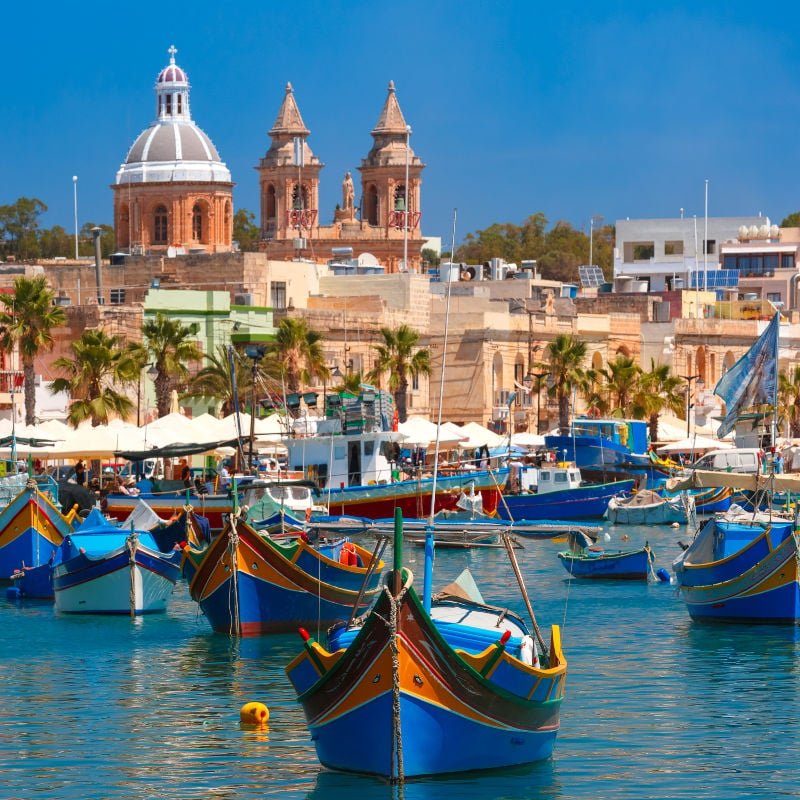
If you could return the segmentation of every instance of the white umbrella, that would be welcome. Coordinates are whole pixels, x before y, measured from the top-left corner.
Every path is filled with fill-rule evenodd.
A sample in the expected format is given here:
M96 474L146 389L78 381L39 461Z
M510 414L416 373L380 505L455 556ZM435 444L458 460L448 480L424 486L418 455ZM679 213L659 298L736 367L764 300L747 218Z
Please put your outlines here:
M695 452L708 450L725 449L733 447L730 442L717 440L699 436L695 436L690 438L685 438L679 441L668 444L657 449L659 453Z
M475 449L482 447L495 448L508 445L508 438L495 433L475 422L471 422L461 426L462 434L468 438L460 443L460 447L464 449Z
M523 432L512 434L511 439L512 446L527 448L543 447L545 443L543 435L542 435Z
M398 425L398 432L404 436L404 445L426 447L436 442L438 430L440 445L457 445L464 437L463 433L456 433L442 425L441 427L423 417L413 417Z

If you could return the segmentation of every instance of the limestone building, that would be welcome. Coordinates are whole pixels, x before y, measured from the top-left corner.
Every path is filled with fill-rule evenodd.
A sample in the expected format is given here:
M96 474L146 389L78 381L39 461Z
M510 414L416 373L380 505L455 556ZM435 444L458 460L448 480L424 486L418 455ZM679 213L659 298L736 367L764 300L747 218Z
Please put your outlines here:
M169 47L170 62L159 74L156 81L156 118L135 140L117 174L112 189L114 193L114 226L118 251L135 254L217 253L231 251L233 221L232 182L230 173L210 139L194 122L190 112L188 75L175 62L175 47Z
M342 201L332 213L332 224L322 224L319 203L320 173L324 165L312 151L308 142L310 131L303 121L291 84L287 84L283 101L270 134L271 146L258 165L260 187L262 248L272 258L306 258L325 261L337 252L357 257L366 253L373 255L389 272L420 271L424 238L421 233L421 175L424 165L410 147L410 130L397 99L394 83L389 82L387 98L372 133L373 145L358 169L361 174L360 199L357 204L356 188L351 173L347 172L342 181Z

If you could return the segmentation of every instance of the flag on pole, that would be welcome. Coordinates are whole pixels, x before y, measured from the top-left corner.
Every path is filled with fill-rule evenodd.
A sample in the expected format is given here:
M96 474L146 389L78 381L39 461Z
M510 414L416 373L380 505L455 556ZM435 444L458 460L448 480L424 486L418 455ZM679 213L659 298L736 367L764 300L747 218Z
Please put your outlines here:
M737 417L743 409L762 404L775 406L777 394L779 316L777 312L766 328L749 350L729 369L716 385L714 393L724 401L726 408L726 414L716 434L722 438L734 428Z

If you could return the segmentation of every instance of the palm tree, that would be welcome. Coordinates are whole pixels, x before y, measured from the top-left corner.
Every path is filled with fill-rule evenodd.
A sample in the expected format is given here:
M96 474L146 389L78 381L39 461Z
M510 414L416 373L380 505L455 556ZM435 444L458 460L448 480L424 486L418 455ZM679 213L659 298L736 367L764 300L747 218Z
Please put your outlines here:
M677 414L682 411L684 404L684 399L676 390L681 386L681 377L672 374L670 366L665 364L656 364L654 359L651 359L651 366L649 371L641 374L638 387L631 404L632 416L636 418L648 418L649 433L651 442L658 442L658 424L659 416L665 409Z
M789 425L789 434L791 438L800 438L800 366L796 365L789 373L781 372L778 377L778 407L778 412L781 418L786 420Z
M265 369L270 373L285 379L287 393L300 393L301 383L308 383L315 376L322 379L327 379L331 373L326 365L321 343L323 335L309 327L305 319L286 317L280 321L274 340L268 344L266 356L263 363Z
M549 394L557 399L559 412L559 426L563 432L568 429L570 407L569 400L572 389L585 384L585 377L586 373L582 366L587 350L586 344L573 334L561 334L548 344L546 349L552 385L548 390Z
M159 417L165 416L169 411L171 391L180 383L184 382L189 374L188 363L201 360L203 355L193 338L194 331L177 319L171 319L161 313L157 313L155 317L146 321L142 329L144 341L141 347L142 363L153 362L156 371L155 384L156 401Z
M372 346L377 355L374 369L366 376L369 381L379 385L383 373L389 372L388 387L394 396L399 422L405 422L407 418L407 397L409 377L416 378L421 375L431 375L430 355L428 349L419 349L419 334L407 325L401 325L395 330L385 327L380 329L384 343Z
M100 330L85 330L81 337L70 345L73 357L62 356L55 360L54 366L66 374L53 381L52 388L54 392L68 392L72 398L68 418L69 423L75 427L89 418L93 426L108 422L109 415L114 414L123 419L133 411L135 405L126 395L113 388L119 384L134 384L139 380L141 367L140 355L136 346L121 349L119 336L109 336Z
M630 400L637 388L641 369L632 358L618 353L614 361L610 361L607 368L600 371L605 379L607 389L609 394L612 408L612 415L624 417L628 416Z
M23 368L26 424L31 425L35 423L35 380L34 359L43 351L52 349L54 342L51 330L66 323L66 315L62 307L54 305L54 293L48 286L44 275L31 278L19 277L14 280L14 295L0 294L0 346L8 353L18 346Z
M226 345L218 345L215 353L204 355L208 364L190 379L188 391L182 394L182 398L208 398L221 403L221 410L224 417L237 410L234 398L232 377L235 374L240 409L243 399L250 397L252 386L252 369L237 353L233 353L234 372L231 371L231 361Z

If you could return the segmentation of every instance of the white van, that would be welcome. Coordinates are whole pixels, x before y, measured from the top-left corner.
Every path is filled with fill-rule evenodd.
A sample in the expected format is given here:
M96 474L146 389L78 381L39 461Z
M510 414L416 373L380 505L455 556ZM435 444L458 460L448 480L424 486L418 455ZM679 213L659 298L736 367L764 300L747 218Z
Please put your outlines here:
M735 449L716 450L708 452L689 467L689 469L725 471L756 474L759 468L759 449L755 448L733 448Z

